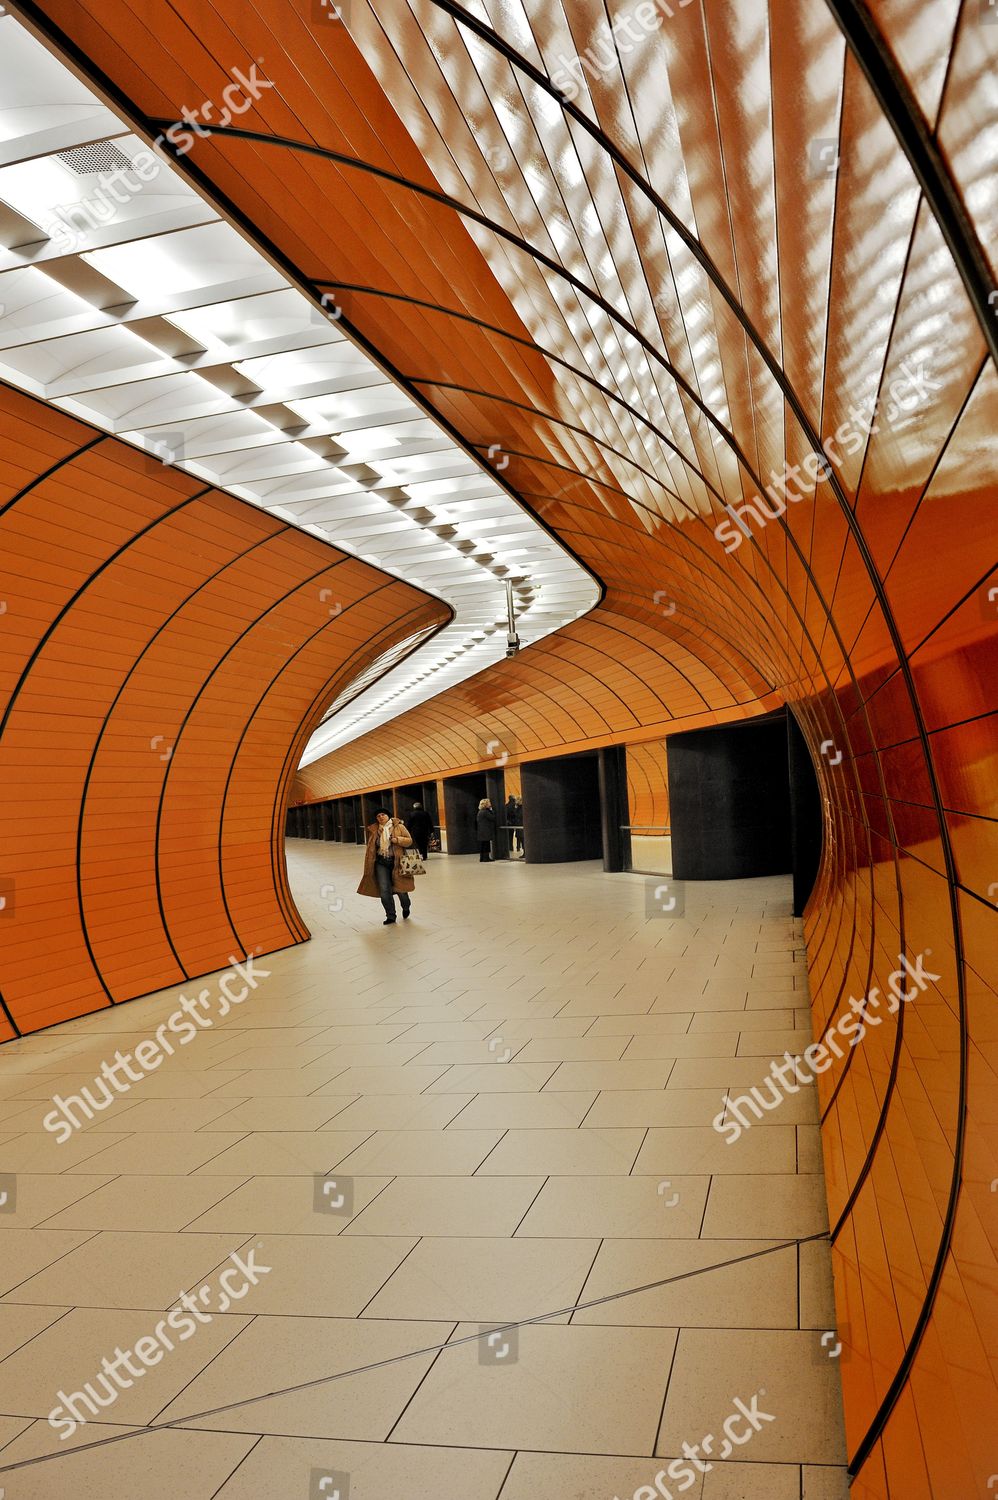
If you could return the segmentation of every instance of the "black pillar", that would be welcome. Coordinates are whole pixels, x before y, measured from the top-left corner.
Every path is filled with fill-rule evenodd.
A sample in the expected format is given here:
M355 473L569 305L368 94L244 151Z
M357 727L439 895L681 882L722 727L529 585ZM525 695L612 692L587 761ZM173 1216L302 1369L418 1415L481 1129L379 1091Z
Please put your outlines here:
M626 759L626 746L603 747L598 753L599 785L604 869L609 873L631 870L630 832L626 826L629 822Z
M793 869L793 913L801 917L815 881L821 858L823 838L823 820L820 788L806 741L793 713L787 710L788 751Z
M782 711L756 719L668 736L667 745L674 878L689 880L736 879L791 872L792 860L786 714Z
M591 753L561 757L521 765L521 782L524 823L523 835L526 861L532 863L600 859L603 853L600 802L600 781L597 754Z

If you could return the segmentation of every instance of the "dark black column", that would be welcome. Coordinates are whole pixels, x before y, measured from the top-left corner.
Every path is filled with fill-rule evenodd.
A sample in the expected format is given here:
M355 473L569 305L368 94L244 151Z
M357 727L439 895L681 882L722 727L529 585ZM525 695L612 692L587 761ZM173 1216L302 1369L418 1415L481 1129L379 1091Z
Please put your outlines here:
M782 712L735 724L681 733L667 738L674 878L690 880L733 879L791 872L792 862L786 715Z
M628 871L631 867L630 833L626 827L629 821L625 746L611 746L598 751L599 789L604 869L609 872Z
M823 841L823 820L820 788L806 741L792 712L787 711L788 751L793 869L793 910L795 916L802 916L820 865Z
M471 773L466 775L449 778L444 781L445 812L448 854L463 854L478 853L477 814L479 800L488 795L486 773Z
M496 860L509 860L509 833L501 827L504 819L505 789L505 777L502 767L486 772L486 791L484 795L490 799L496 820L497 833L493 845L493 855Z
M562 862L602 858L603 852L601 823L599 766L596 752L573 756L561 757L521 765L525 858L527 862Z

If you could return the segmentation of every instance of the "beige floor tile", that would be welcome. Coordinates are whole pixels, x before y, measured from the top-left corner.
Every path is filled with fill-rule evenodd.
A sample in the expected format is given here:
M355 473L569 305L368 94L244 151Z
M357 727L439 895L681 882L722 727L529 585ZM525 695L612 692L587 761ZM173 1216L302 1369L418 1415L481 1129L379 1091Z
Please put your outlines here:
M735 1055L738 1038L737 1031L673 1035L648 1035L632 1038L623 1056L623 1061L638 1060L642 1061L667 1058L714 1058Z
M692 1434L719 1434L724 1419L733 1412L735 1397L749 1405L758 1395L758 1409L770 1417L750 1439L752 1462L840 1464L845 1462L840 1389L834 1361L815 1362L812 1332L686 1329L681 1332L665 1404L657 1448L661 1453L671 1452Z
M837 1329L837 1321L833 1285L831 1247L827 1238L799 1245L800 1289L800 1304L799 1327L812 1328L824 1332ZM837 1341L829 1340L822 1348L829 1349Z
M221 1074L217 1075L219 1082L212 1095L216 1098L255 1099L270 1096L302 1098L316 1094L322 1086L331 1086L332 1081L344 1071L338 1063L326 1064L320 1063L306 1069L255 1069L232 1076L231 1081L221 1082ZM338 1092L359 1093L361 1089L346 1089Z
M806 1465L802 1469L803 1481L802 1500L849 1500L850 1491L847 1470L843 1467L821 1467Z
M179 1231L244 1181L240 1176L203 1178L188 1176L148 1176L129 1175L120 1177L93 1191L45 1221L45 1229Z
M563 1175L570 1174L599 1175L626 1174L631 1171L643 1137L641 1129L578 1130L549 1128L542 1131L510 1129L479 1169L479 1176L501 1176L534 1173Z
M798 1057L813 1038L789 1026L781 1029L753 1030L745 1030L740 1038L736 1054L741 1057L779 1056L786 1052Z
M625 1329L532 1325L518 1329L517 1346L506 1363L479 1363L489 1352L486 1339L479 1337L441 1355L393 1431L393 1441L480 1445L561 1452L651 1454L675 1341L675 1332L658 1329ZM456 1338L481 1331L462 1325ZM491 1352L502 1352L497 1343Z
M729 1175L738 1180L747 1195L755 1194L763 1215L768 1211L756 1177L749 1174L785 1172L791 1174L796 1171L796 1143L794 1127L788 1126L746 1131L734 1144L712 1127L690 1127L669 1126L650 1128L634 1169L638 1173L662 1173L679 1172ZM729 1227L720 1232L733 1233Z
M345 1232L352 1235L374 1235L503 1237L512 1235L542 1186L543 1177L467 1178L416 1176L397 1179L380 1194L370 1206L353 1218Z
M706 1236L751 1236L801 1237L822 1232L828 1228L827 1204L823 1180L819 1175L763 1175L752 1178L717 1177L712 1185L703 1230ZM744 1137L730 1150L739 1151L755 1131ZM774 1132L758 1132L764 1139Z
M607 1239L601 1247L580 1300L584 1304L629 1288L646 1286L659 1280L670 1283L614 1299L575 1314L572 1323L673 1327L797 1328L797 1259L794 1247L740 1260L764 1247L764 1242L740 1240L706 1241L691 1239L662 1241Z
M238 1302L239 1312L275 1314L284 1316L357 1317L415 1246L414 1237L358 1237L282 1234L263 1236L256 1260L270 1269ZM189 1233L181 1239L197 1238ZM213 1302L205 1303L210 1312Z
M92 1164L88 1169L85 1162L68 1170L75 1175L77 1170L130 1175L176 1175L187 1174L204 1165L241 1139L239 1132L159 1132L151 1139L141 1134L134 1134L112 1145L108 1145L97 1155L87 1159Z
M7 1356L29 1342L43 1329L48 1327L67 1312L68 1308L21 1306L11 1303L0 1303L0 1361L5 1360ZM0 1404L6 1404L5 1398L0 1395ZM0 1381L6 1390L5 1379Z
M597 1240L544 1240L459 1237L449 1238L423 1238L371 1303L364 1316L496 1321L529 1318L573 1306L597 1251ZM355 1246L371 1242L355 1238Z
M668 1479L663 1460L646 1457L607 1457L590 1454L550 1454L521 1452L516 1455L509 1478L502 1489L502 1500L541 1500L541 1496L561 1500L611 1500L615 1496L628 1500L636 1494L643 1500L661 1497L662 1490L654 1488L656 1475L662 1475L661 1482L668 1494ZM696 1475L694 1482L685 1486L685 1500L701 1500L702 1476Z
M92 1237L87 1232L11 1228L2 1230L3 1254L0 1258L0 1294L14 1295L14 1289L28 1283L47 1267L53 1266ZM70 1294L64 1301L64 1305L73 1306L77 1298ZM33 1300L29 1297L18 1299L27 1302ZM51 1298L38 1300L59 1301Z
M261 1132L309 1132L331 1122L348 1101L348 1097L324 1098L298 1098L271 1096L237 1102L233 1100L214 1100L224 1107L224 1113L199 1128L209 1131Z
M452 1322L383 1321L317 1316L271 1316L257 1319L161 1413L161 1421L180 1419L202 1428L378 1441L386 1437L454 1326ZM201 1412L211 1413L201 1419L193 1415Z
M560 1064L545 1086L548 1091L573 1090L616 1090L665 1088L676 1063L669 1059L645 1061L568 1062Z
M156 1132L170 1133L199 1131L207 1127L225 1130L240 1130L239 1125L221 1123L233 1110L236 1100L209 1097L202 1099L190 1099L180 1102L167 1099L140 1100L130 1104L125 1099L115 1108L112 1119L102 1115L86 1128L87 1132L96 1133L117 1130L137 1133Z
M709 1182L708 1177L680 1177L664 1181L656 1177L622 1176L551 1176L544 1185L517 1232L517 1237L603 1237L644 1239L697 1238Z
M473 1097L470 1093L465 1095L423 1095L404 1094L368 1095L350 1102L322 1127L323 1130L353 1129L372 1131L403 1129L436 1131L443 1130ZM335 1103L331 1095L327 1102Z
M748 1091L754 1086L762 1087L765 1083L772 1059L781 1062L782 1058L758 1057L739 1058L731 1057L716 1059L684 1059L677 1062L672 1082L673 1087L700 1087L715 1086L722 1089Z
M478 1095L452 1119L448 1127L450 1131L478 1128L577 1128L596 1099L594 1092L578 1093L559 1092L555 1093L499 1093Z
M350 1485L341 1482L339 1488L353 1500L459 1500L496 1500L513 1454L481 1449L350 1442L265 1437L218 1493L218 1500L260 1500L260 1496L305 1496L301 1476L313 1477L316 1486L329 1479L327 1493L332 1493L336 1480L331 1476L345 1476Z
M503 1130L459 1131L409 1130L376 1132L362 1145L338 1162L337 1169L340 1174L419 1175L472 1175L502 1138Z
M583 1129L622 1126L688 1126L707 1127L722 1107L724 1094L717 1090L606 1090L601 1092L583 1122Z
M345 1130L306 1132L285 1131L252 1133L243 1137L208 1161L197 1172L198 1176L235 1174L244 1177L251 1175L310 1175L328 1172L367 1138L369 1132ZM210 1141L213 1134L207 1133L204 1138Z
M522 1062L615 1061L621 1056L628 1038L623 1036L613 1037L586 1037L576 1038L540 1038L529 1041L516 1056Z
M130 1138L125 1132L112 1136L78 1132L66 1140L59 1140L54 1133L47 1133L43 1136L25 1134L9 1137L0 1147L0 1170L5 1172L51 1174L63 1173L94 1158L115 1141L126 1141ZM109 1175L106 1168L101 1174L96 1168L89 1168L89 1175Z
M420 1094L444 1074L447 1069L442 1065L428 1066L416 1062L408 1064L348 1067L333 1081L317 1088L314 1092L317 1097L327 1097L335 1095L402 1094Z
M231 1314L195 1325L195 1331L180 1339L187 1328L178 1317L176 1329L160 1314L147 1311L111 1311L100 1308L75 1308L3 1362L3 1381L16 1415L45 1417L62 1403L59 1392L72 1396L90 1383L105 1402L109 1400L105 1387L97 1381L105 1357L112 1362L118 1348L131 1354L129 1363L122 1362L122 1388L118 1389L112 1380L115 1400L102 1409L96 1402L96 1417L86 1401L74 1405L82 1427L96 1432L102 1420L146 1424L235 1338L250 1320ZM151 1368L131 1352L143 1337L153 1338L162 1352L158 1361L150 1351Z
M8 1204L4 1206L0 1222L4 1229L36 1227L111 1180L110 1175L85 1177L71 1174L41 1174L19 1173L16 1178L16 1195L14 1210Z
M515 1060L505 1064L451 1065L438 1080L430 1086L429 1093L494 1093L539 1092L555 1071L557 1065L549 1063L519 1064Z
M796 1125L798 1172L822 1174L824 1170L824 1164L820 1128L816 1125Z
M735 1018L727 1017L721 1012L705 1011L694 1015L690 1028L691 1033L707 1032L716 1030L727 1031L734 1026L742 1033L793 1027L795 1012L790 1006L775 1009L745 1011Z
M730 1459L726 1462L713 1464L710 1472L703 1476L702 1500L800 1500L800 1470L797 1464L773 1464L742 1462Z
M501 1023L480 1023L494 1030L501 1030L503 1035L510 1039L563 1038L579 1038L588 1033L593 1023L590 1017L567 1018L558 1016L548 1017L523 1016L519 1017L505 1017Z
M246 1075L237 1070L227 1070L178 1065L176 1058L162 1065L157 1071L144 1075L141 1081L133 1084L128 1092L120 1096L131 1104L149 1099L196 1099L220 1094L224 1088L238 1095L240 1091L231 1087L239 1077ZM58 1091L65 1096L90 1082L82 1073L64 1077ZM112 1046L105 1056L113 1060L114 1050Z
M253 1447L253 1438L234 1434L170 1431L150 1434L137 1429L135 1436L79 1451L60 1449L58 1437L46 1421L36 1423L0 1454L4 1464L32 1458L39 1452L53 1452L58 1456L1 1474L11 1500L53 1500L57 1497L72 1496L74 1500L107 1500L108 1496L141 1495L144 1500L175 1500L180 1494L191 1500L207 1500ZM93 1429L99 1438L108 1439L123 1433L128 1429L102 1425ZM94 1441L88 1425L78 1434L79 1440Z
M343 1181L333 1172L324 1179L335 1198L325 1198L317 1204L314 1175L257 1176L239 1186L206 1212L185 1226L190 1232L239 1231L249 1236L272 1235L334 1235L342 1232L349 1222L389 1184L390 1177L351 1178L345 1192ZM337 1199L342 1199L342 1209L334 1212L332 1208Z
M704 992L698 985L676 985L675 990L659 996L651 1007L649 1013L653 1015L659 1014L721 1012L733 1015L745 1009L746 992L744 988L734 992L717 989Z
M437 1060L429 1055L430 1045L412 1041L405 1037L397 1041L373 1043L348 1043L335 1046L329 1056L342 1068L357 1066L386 1066L403 1065L415 1059L422 1063L432 1063Z
M417 1036L403 1023L387 1022L372 1024L343 1025L337 1024L324 1028L311 1039L315 1043L326 1043L331 1046L355 1044L391 1042L397 1039L407 1032L405 1040L416 1041L434 1039Z
M586 1035L591 1036L609 1036L678 1035L685 1034L690 1028L692 1012L658 1015L638 1014L600 1015L592 1024Z
M76 1240L80 1246L21 1283L8 1296L11 1301L115 1309L161 1309L170 1305L181 1291L203 1281L246 1241L243 1235L173 1235L165 1233L105 1232L94 1235L76 1231L44 1230L20 1232L36 1234L52 1240Z
M517 1056L526 1045L524 1039L508 1040L502 1035L503 1029L501 1024L489 1038L471 1041L443 1041L427 1044L420 1057L420 1061L427 1064L491 1064L508 1062L512 1056Z

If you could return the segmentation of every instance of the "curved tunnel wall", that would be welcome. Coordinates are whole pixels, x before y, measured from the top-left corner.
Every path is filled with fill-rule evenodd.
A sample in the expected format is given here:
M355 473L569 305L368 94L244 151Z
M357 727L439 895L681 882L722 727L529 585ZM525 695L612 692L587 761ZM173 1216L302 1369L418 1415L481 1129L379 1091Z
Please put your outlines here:
M993 540L998 392L985 340L939 222L831 10L818 1L679 8L640 53L584 80L589 129L577 119L523 137L511 154L490 101L523 93L522 36L502 39L491 90L480 85L451 7L426 0L388 10L354 1L353 23L371 67L343 28L324 33L285 1L144 6L53 0L45 9L108 71L141 116L173 119L185 104L219 96L231 69L263 56L275 86L242 121L263 139L200 139L190 161L313 287L336 287L347 318L479 453L502 447L505 478L606 582L603 606L547 643L306 770L307 791L347 790L470 766L499 723L537 753L561 747L567 735L641 739L697 714L743 713L775 696L792 704L821 776L826 858L805 920L816 1035L833 1026L907 957L939 976L819 1078L854 1495L870 1500L962 1500L987 1493L998 1417L994 1229L998 841ZM980 245L998 245L988 146L998 27L978 25L978 7L944 2L932 8L876 4L867 13L918 106ZM586 222L611 221L614 233L590 247L565 214L557 249L515 169L525 155L537 181L570 137L592 191ZM606 26L603 5L544 6L530 65L571 53ZM782 516L755 499L770 468L799 464L852 423L827 476L820 464ZM918 362L929 365L930 396L910 418L857 428L850 409L872 393L884 401ZM611 145L675 196L668 255L660 210L642 184L609 164ZM627 620L619 655L645 683L653 666L671 691L616 693L611 632ZM706 415L698 374L712 362L722 371L726 404ZM738 510L751 535L728 528L729 552L713 532L726 504ZM485 223L417 190L428 187L470 205ZM831 172L805 147L831 144ZM301 150L296 141L350 158L354 165Z
M2 931L0 1040L211 972L252 951L271 951L308 937L287 886L282 844L284 804L301 745L331 695L389 644L440 623L447 611L436 601L250 506L161 465L21 394L0 386L0 544L3 580L0 793Z

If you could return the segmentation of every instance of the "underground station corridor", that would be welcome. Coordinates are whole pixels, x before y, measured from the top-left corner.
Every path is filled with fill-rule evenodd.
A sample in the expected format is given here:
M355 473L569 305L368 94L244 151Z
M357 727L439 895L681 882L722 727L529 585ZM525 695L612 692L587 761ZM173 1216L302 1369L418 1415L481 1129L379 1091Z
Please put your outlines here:
M998 14L992 0L14 0L0 8L0 1500L677 1500L992 1500L998 1489Z

